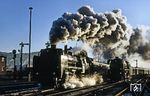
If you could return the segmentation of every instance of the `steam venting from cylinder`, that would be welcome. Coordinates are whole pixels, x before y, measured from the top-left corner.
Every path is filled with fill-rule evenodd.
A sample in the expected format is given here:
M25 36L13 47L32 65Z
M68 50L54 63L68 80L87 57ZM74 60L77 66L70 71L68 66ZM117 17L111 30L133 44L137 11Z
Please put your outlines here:
M99 74L95 74L91 76L81 77L80 78L73 76L71 76L67 78L66 77L66 81L63 85L65 89L75 88L79 87L92 86L96 85L97 84L101 84L103 81L102 76L99 75Z

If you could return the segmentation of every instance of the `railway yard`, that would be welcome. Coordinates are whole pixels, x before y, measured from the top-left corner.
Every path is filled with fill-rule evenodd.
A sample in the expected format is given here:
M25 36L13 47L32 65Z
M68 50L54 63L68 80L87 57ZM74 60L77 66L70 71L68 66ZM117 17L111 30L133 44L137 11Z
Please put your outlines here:
M35 33L32 34L32 13L33 8L29 7L29 34L28 40L25 40L24 36L26 36L26 30L21 30L25 25L19 24L24 22L26 15L20 15L21 19L19 20L19 14L24 12L24 9L22 9L17 6L17 8L9 8L14 10L9 12L5 4L4 8L7 9L0 13L12 13L10 14L5 14L12 17L0 17L2 19L7 18L6 24L2 22L2 26L9 24L9 26L4 26L1 31L1 37L6 36L0 40L2 44L0 45L5 48L0 49L0 96L150 96L150 34L150 26L141 25L137 27L131 25L133 22L131 24L126 21L128 21L126 17L122 12L121 9L117 9L110 11L103 12L103 8L111 6L100 3L96 3L105 5L103 6L99 5L95 8L99 7L101 12L97 12L89 5L84 5L79 8L76 13L69 12L73 7L76 3L75 2L73 6L68 3L70 7L65 6L56 5L58 12L52 8L56 6L54 5L47 5L51 7L45 7L46 10L40 12L39 8L36 5L40 5L41 8L43 8L40 3L36 2L35 7L36 9L33 17L37 17L33 21L36 21L33 26ZM48 41L44 44L46 36L44 31L46 31L46 22L41 24L41 21L49 20L50 16L51 28L49 31L48 37L49 37ZM65 8L70 8L58 18L58 14L62 13ZM47 14L47 9L54 11L54 13ZM5 28L10 30L7 31L11 33L4 34ZM8 45L5 46L7 42L2 40L5 39L9 41ZM23 8L25 6L19 5L25 3L16 3ZM17 17L12 15L17 11ZM58 19L51 20L56 15ZM16 45L19 43L20 49L18 49ZM141 22L146 17L141 17ZM28 50L24 49L25 46L28 46ZM134 15L137 17L144 13L140 13L140 15ZM134 19L132 15L128 17ZM9 19L16 20L15 22L8 19ZM13 34L12 36L8 36L8 34ZM32 41L32 35L35 36ZM16 28L12 29L16 24ZM49 4L54 4L49 1ZM7 2L7 7L10 6ZM33 44L33 50L32 50L32 42ZM140 20L138 17L136 20ZM34 5L32 3L29 5ZM45 49L43 46L45 44ZM125 11L125 8L122 10ZM10 25L14 26L9 27ZM18 25L16 21L18 21ZM10 22L16 23L14 24ZM11 40L15 40L11 42ZM44 43L43 45L40 43ZM17 32L19 33L12 33ZM21 39L18 41L16 40Z
M62 90L63 89L44 88L40 88L40 85L36 82L26 82L13 84L9 84L1 85L0 88L1 92L0 96L149 96L150 94L150 87L149 89L150 79L148 78L144 78L146 79L141 78L139 79L135 79L131 81L126 82L124 81L120 81L113 83L103 83L99 85L90 86L79 88L70 89L66 89ZM138 91L138 93L134 86L132 91L131 88L131 84L141 84L141 89L137 89L141 91Z
M18 78L18 81L16 77L10 81L11 80L6 81L3 79L1 79L0 86L0 96L149 96L150 94L150 80L149 69L140 68L136 67L131 67L128 62L122 59L117 57L113 59L109 60L108 64L98 63L93 62L93 60L86 55L86 52L82 51L77 55L71 55L68 50L67 46L65 46L64 50L56 48L56 46L51 44L51 48L49 48L41 50L41 54L38 56L34 56L33 60L32 79L30 82L24 79L24 81L19 81L22 79ZM50 57L51 59L48 58ZM137 65L137 60L136 63ZM9 78L4 78L7 79Z
M10 75L5 75L1 77L0 86L0 96L149 96L150 94L150 76L149 74L150 70L148 69L141 68L135 67L130 66L129 63L121 58L117 57L108 61L107 64L96 62L87 56L87 52L83 51L82 51L76 55L72 55L68 50L67 46L64 46L64 50L56 48L56 45L51 45L51 48L42 49L39 54L41 55L35 56L33 58L32 81L28 81L27 79L22 79L26 77L24 76L23 75L21 79L19 75L18 76L11 74L11 76L15 78L10 78ZM136 60L136 64L138 63Z

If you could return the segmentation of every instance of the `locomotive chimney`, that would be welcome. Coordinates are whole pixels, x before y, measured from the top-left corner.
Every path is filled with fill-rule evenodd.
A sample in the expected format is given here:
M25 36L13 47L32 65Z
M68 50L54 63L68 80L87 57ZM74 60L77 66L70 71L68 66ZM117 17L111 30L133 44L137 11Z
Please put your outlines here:
M67 54L67 45L65 45L64 48L64 53Z
M51 44L51 48L54 49L56 49L56 45L55 44Z

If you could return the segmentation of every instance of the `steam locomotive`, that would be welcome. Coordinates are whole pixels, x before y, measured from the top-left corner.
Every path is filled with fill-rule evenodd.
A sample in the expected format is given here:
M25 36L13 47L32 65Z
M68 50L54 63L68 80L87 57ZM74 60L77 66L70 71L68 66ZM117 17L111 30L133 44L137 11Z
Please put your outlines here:
M71 75L81 76L82 75L92 73L93 71L92 59L87 57L87 56L86 52L83 51L78 54L79 55L74 55L70 52L67 50L69 50L66 45L63 52L63 50L55 47L57 46L55 45L51 45L51 48L42 49L40 52L39 56L34 56L33 59L33 79L40 82L43 86L49 86L56 87L60 87L65 80L66 76Z
M130 76L130 68L131 68L128 62L123 60L124 59L120 59L119 57L114 58L116 59L108 60L108 64L110 64L109 75L110 80L113 82L120 81L120 80L124 80Z
M146 76L146 75L148 76L150 72L150 70L145 68L131 67L128 61L126 61L120 58L116 57L115 59L109 60L108 61L109 66L110 64L109 68L110 68L108 73L109 75L109 77L110 81L114 82L122 80L130 80L136 78L142 78Z

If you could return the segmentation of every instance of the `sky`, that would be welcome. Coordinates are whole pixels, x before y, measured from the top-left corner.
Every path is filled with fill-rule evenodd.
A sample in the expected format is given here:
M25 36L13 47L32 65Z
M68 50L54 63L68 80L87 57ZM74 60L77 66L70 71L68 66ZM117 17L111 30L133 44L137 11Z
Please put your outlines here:
M150 26L150 14L149 10L150 8L149 3L150 5L150 0L0 0L0 51L5 52L10 52L14 49L17 49L16 50L20 49L19 43L22 42L28 42L29 28L29 7L33 7L32 14L32 44L31 51L33 52L38 51L43 48L45 48L45 43L50 40L49 39L49 32L51 28L53 21L62 16L63 13L68 12L75 13L81 7L85 5L89 5L93 8L95 12L102 12L111 11L114 9L120 9L122 10L122 14L127 17L127 22L133 26L143 25ZM28 52L28 46L24 46L24 52ZM71 46L75 46L75 43L70 43ZM57 45L61 47L62 47L63 44Z

